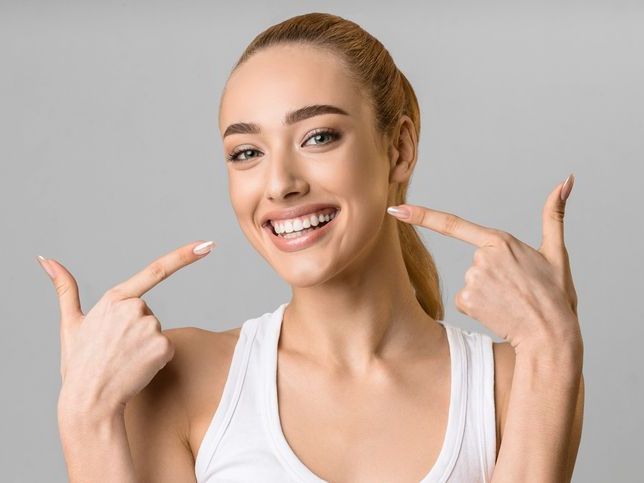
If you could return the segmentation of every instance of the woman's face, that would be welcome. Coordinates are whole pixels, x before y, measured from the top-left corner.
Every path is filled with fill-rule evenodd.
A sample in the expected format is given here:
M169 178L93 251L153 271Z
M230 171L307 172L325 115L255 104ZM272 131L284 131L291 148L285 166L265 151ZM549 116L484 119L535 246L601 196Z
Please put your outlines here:
M282 45L268 48L253 55L233 73L228 82L221 103L219 123L227 161L230 200L243 232L252 245L290 285L304 287L320 284L337 275L355 259L375 245L382 234L389 192L389 163L382 140L376 136L374 115L366 99L346 74L336 55L313 47L298 45ZM314 105L332 106L347 113L327 112L321 109L286 119L287 114ZM327 226L318 216L336 213ZM254 124L257 132L247 126L229 127L238 123ZM275 234L271 223L276 223L279 231L286 230L280 235ZM297 236L293 230L303 229L305 234Z

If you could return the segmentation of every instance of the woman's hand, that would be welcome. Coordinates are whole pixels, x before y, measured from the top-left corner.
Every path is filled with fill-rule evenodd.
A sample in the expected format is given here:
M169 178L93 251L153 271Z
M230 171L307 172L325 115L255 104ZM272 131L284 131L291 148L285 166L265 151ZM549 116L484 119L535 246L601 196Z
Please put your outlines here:
M399 205L396 209L408 209L409 215L406 219L388 209L390 213L405 222L419 225L470 243L478 247L473 256L473 265L465 272L465 286L455 295L456 309L481 322L496 334L511 343L517 353L522 344L537 344L541 341L559 340L564 343L577 344L582 340L577 315L577 296L572 278L568 255L564 242L564 220L565 204L575 178L572 174L565 182L557 185L547 198L542 215L543 236L540 248L536 250L504 231L479 225L449 213L407 204Z
M60 307L61 372L62 384L58 409L60 418L70 414L78 414L101 418L123 410L128 402L150 382L157 372L174 357L174 348L168 338L162 333L159 321L140 297L149 290L181 268L201 258L213 248L211 244L201 244L201 254L193 253L193 248L200 248L192 243L160 257L134 276L108 290L86 316L82 313L77 284L70 272L54 260L39 260L55 285Z

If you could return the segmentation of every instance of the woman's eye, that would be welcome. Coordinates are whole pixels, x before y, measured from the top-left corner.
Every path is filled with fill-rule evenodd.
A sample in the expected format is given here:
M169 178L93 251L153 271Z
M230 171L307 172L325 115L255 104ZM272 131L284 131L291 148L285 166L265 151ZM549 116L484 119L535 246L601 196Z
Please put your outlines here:
M247 149L242 149L234 151L231 154L227 155L227 160L233 162L244 161L249 159L253 156L242 159L239 158L240 155L248 156L248 153L258 152L257 151L256 149L246 148Z
M313 133L303 145L323 145L340 138L341 137L339 133L328 129L324 129ZM234 151L226 156L226 159L231 162L235 162L246 161L254 158L253 153L258 153L258 150L251 148L243 148ZM315 143L309 143L310 140L315 140ZM240 158L241 154L245 157Z
M328 139L333 140L340 138L339 134L333 131L329 130L323 130L316 132L306 140L316 139L316 143L313 144L328 144L322 141L326 138L330 138ZM309 144L307 141L305 145Z

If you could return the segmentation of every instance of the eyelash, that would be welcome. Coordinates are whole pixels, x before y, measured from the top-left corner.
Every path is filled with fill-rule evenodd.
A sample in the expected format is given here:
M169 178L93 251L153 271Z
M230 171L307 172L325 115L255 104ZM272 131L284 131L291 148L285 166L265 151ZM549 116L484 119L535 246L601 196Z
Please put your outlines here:
M329 135L332 139L327 143L315 144L318 145L323 145L340 139L341 137L340 133L334 130L327 128L314 131L310 136L306 138L305 142L316 136L323 135ZM239 160L241 159L236 159L239 154L250 151L259 151L252 148L243 148L235 150L226 156L227 161L232 162L239 162L248 161L253 158Z

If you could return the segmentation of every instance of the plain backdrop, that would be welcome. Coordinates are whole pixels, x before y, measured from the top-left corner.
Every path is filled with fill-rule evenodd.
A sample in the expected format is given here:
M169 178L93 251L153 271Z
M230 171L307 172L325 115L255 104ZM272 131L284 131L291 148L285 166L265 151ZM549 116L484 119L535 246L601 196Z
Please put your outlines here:
M58 2L0 1L0 267L1 379L0 480L8 482L67 481L56 421L56 402L60 386L58 306L53 286L34 258L39 254L58 259L70 269L79 283L84 311L88 311L108 288L135 273L157 257L193 240L214 240L218 245L208 257L176 273L143 297L165 327L195 326L217 331L232 328L289 300L290 290L243 236L228 200L226 169L217 124L218 97L232 65L252 38L267 27L294 15L314 11L334 13L355 21L383 42L417 91L422 113L419 159L407 201L454 213L481 224L509 231L536 249L541 241L541 209L548 193L572 171L577 179L567 207L565 236L579 298L579 313L585 344L584 371L586 386L585 419L574 482L631 482L641 478L643 385L642 212L644 81L644 8L640 2L402 2L214 2ZM452 298L461 287L475 247L425 229L423 237L437 261L445 292L446 320L465 328L491 334L482 324L457 311Z

